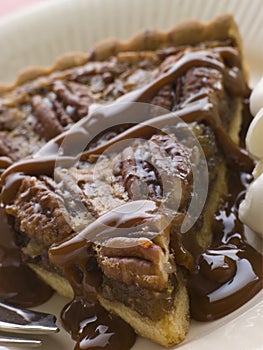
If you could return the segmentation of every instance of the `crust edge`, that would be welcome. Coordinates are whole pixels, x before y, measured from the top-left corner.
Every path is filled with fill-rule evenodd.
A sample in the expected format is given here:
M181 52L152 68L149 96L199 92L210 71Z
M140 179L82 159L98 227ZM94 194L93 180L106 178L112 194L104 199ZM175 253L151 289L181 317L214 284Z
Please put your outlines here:
M166 347L174 346L184 340L189 328L189 303L187 291L182 281L182 277L180 274L178 282L179 282L173 307L170 312L157 322L153 322L149 318L140 316L137 312L117 301L108 301L99 294L98 297L100 304L107 310L116 314L130 324L136 330L138 334ZM59 275L52 273L34 264L28 264L31 268L59 294L67 298L72 299L74 295L73 291L68 281Z
M49 67L39 66L34 66L26 68L19 73L15 82L10 84L0 84L0 96L3 96L17 87L22 85L42 76L46 76L56 71L62 71L69 68L82 65L90 61L99 60L103 60L111 56L122 52L146 50L154 50L161 47L165 47L169 45L179 46L180 45L195 44L203 41L216 40L224 40L229 38L234 40L240 53L242 59L243 53L241 39L238 28L231 14L223 14L206 23L202 23L197 20L186 20L177 24L170 31L162 31L150 29L135 34L131 39L124 41L112 38L108 38L94 46L93 50L88 53L78 52L71 52L64 54L57 59L53 65Z

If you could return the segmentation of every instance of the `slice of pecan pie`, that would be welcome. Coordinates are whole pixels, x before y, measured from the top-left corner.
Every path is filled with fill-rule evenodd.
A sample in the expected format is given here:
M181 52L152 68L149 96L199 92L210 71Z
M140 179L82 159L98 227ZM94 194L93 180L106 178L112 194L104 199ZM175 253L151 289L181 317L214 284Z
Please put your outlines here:
M165 346L173 346L184 339L189 325L189 294L191 301L190 310L197 310L193 302L207 290L207 296L235 276L235 263L229 263L228 255L213 260L217 268L208 263L217 253L205 250L214 243L215 218L219 204L229 189L226 168L238 178L241 171L251 171L251 160L238 146L242 115L243 101L248 95L239 34L231 16L222 16L206 25L191 20L166 33L150 31L138 35L128 42L108 41L97 47L89 56L77 55L61 59L51 70L30 70L20 76L15 86L3 87L0 105L2 125L1 134L1 151L7 164L38 151L34 156L11 165L2 176L3 187L2 198L7 214L12 217L18 243L25 261L48 283L61 294L75 298L61 313L64 326L78 343L77 348L129 349L134 342L133 333L125 321L138 333ZM227 313L228 307L220 311L207 308L199 319L214 318ZM201 266L203 272L203 288L197 289L194 284ZM204 201L195 184L203 185L208 194ZM247 293L247 299L259 288L257 284ZM231 248L225 236L223 245L226 250ZM138 110L134 107L134 103L145 106ZM217 309L222 309L219 297ZM205 181L208 169L207 186Z

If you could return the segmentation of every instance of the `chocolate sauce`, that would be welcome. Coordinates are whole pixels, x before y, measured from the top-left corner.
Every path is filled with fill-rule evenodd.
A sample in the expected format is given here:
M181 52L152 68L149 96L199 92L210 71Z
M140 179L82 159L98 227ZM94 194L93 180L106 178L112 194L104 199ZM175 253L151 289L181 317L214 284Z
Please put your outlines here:
M155 202L151 201L138 201L125 204L121 208L108 212L87 227L82 233L75 236L61 244L50 249L50 258L51 262L59 266L68 278L75 293L75 297L71 303L65 306L62 312L62 319L65 329L71 333L73 339L77 341L77 345L75 349L87 349L128 350L134 344L136 337L134 332L130 326L118 317L108 312L100 306L97 296L100 291L101 281L101 272L94 260L93 244L95 240L99 241L114 237L114 233L117 229L117 234L122 236L124 228L133 228L138 229L139 224L148 220L155 219L155 214L158 208Z
M108 312L97 303L90 303L85 299L76 297L73 301L64 307L61 314L63 325L77 343L74 349L77 350L86 349L129 350L134 344L136 339L136 335L131 327L120 318Z
M1 156L0 159L0 174L11 165L13 164L13 162L10 158L3 156Z
M203 250L198 244L193 231L186 233L182 236L182 242L193 257L195 265L194 271L187 272L192 316L199 320L216 319L234 310L255 295L262 287L262 256L248 244L245 238L242 224L238 221L236 200L245 189L242 172L251 172L253 163L244 150L235 145L224 128L217 109L210 99L208 94L202 93L186 102L181 110L147 121L147 110L139 116L134 113L133 102L149 102L163 85L172 83L188 69L194 67L206 67L218 70L223 74L225 87L233 96L244 96L247 89L237 53L233 48L215 48L213 52L205 50L188 52L166 72L150 84L124 96L110 106L102 107L98 110L91 110L88 116L76 124L70 131L59 136L50 142L32 159L20 162L9 167L2 176L3 186L2 200L4 204L11 203L24 176L44 174L51 175L58 155L58 149L65 162L73 162L78 155L79 148L83 142L87 145L98 134L109 126L126 122L139 123L111 139L99 144L92 150L88 149L81 155L82 161L104 151L108 146L128 137L138 137L149 138L157 128L176 123L179 117L188 123L194 121L203 122L211 126L228 162L231 172L229 183L231 193L226 198L214 220L213 242L208 250ZM92 243L86 239L89 232L95 231L101 225L100 218L85 230L69 240L50 250L51 260L62 268L75 292L75 299L63 309L62 316L63 324L77 342L76 349L102 349L129 350L136 339L132 328L115 316L106 312L98 303L97 296L101 282L101 272L93 259L94 255ZM112 219L113 211L107 215ZM109 225L104 233L108 235ZM118 222L115 217L114 222Z
M243 102L242 119L242 123L239 138L240 136L240 147L245 148L246 146L245 141L247 133L249 126L253 119L253 117L251 113L250 114L249 100L250 102L249 98L251 91L249 91L249 94L244 98Z
M206 97L198 101L198 105L194 103L179 111L163 115L141 123L132 127L108 141L97 147L83 152L79 159L84 160L89 160L102 153L111 146L116 143L126 139L141 138L150 138L159 128L159 130L164 126L174 125L182 121L189 123L196 121L197 122L204 122L212 127L217 138L217 141L231 167L235 166L247 171L252 171L254 165L253 160L249 158L246 151L235 144L223 127L216 111L210 108L209 100Z
M1 235L0 248L0 300L15 305L25 307L32 307L41 304L50 298L53 292L51 288L46 285L43 281L39 279L35 273L21 261L20 253L18 248L15 243L14 233L8 223L4 210L0 208Z
M253 297L258 292L262 289L262 271L263 267L262 262L262 254L248 244L244 232L244 225L238 220L238 207L242 198L244 196L248 181L251 175L244 173L238 173L231 170L229 172L228 188L232 190L227 196L215 216L213 232L213 242L209 248L201 253L197 251L192 252L195 257L196 263L196 272L188 278L188 288L191 304L191 316L197 320L204 321L214 320L221 317L235 310ZM186 237L186 241L192 238Z

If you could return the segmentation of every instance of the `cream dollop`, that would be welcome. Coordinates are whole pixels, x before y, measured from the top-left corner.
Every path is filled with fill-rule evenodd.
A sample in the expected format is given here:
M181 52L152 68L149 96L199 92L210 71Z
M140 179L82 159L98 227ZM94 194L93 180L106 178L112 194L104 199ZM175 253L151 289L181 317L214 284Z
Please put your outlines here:
M263 77L262 77L253 90L250 97L250 110L252 115L255 116L263 106Z
M254 180L249 186L244 200L239 207L239 216L240 220L253 230L263 236L263 76L251 94L250 103L250 109L254 118L249 127L246 137L246 146L249 153L257 162L256 166L253 173Z
M244 201L240 204L239 211L239 219L243 222L254 231L260 234L263 234L263 174L262 174L253 181L249 187Z
M246 136L246 146L248 151L252 157L256 159L260 159L263 158L263 109L262 107L257 113L250 125ZM262 97L262 106L263 108L263 95Z

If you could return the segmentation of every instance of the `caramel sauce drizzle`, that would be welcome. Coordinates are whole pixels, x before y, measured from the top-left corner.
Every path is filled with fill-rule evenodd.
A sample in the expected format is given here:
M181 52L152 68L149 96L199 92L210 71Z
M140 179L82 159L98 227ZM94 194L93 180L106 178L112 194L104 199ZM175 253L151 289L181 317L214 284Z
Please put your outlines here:
M229 184L230 191L214 219L213 242L207 250L201 249L193 232L187 232L182 239L182 243L193 256L196 267L193 273L186 272L191 303L191 316L198 320L209 320L218 318L232 311L253 297L262 287L262 255L248 244L245 237L243 225L238 221L236 198L245 191L247 184L243 180L252 170L253 162L244 150L240 149L231 139L224 128L217 110L212 105L207 94L202 93L186 102L182 110L147 120L147 109L143 115L135 116L133 102L148 102L164 84L172 83L187 70L195 66L214 68L223 73L225 87L232 95L246 97L247 89L238 56L234 48L214 48L212 53L206 50L187 52L166 72L150 84L120 98L110 106L105 106L90 111L89 115L76 124L70 131L66 132L47 143L34 158L21 161L9 167L2 175L3 188L2 201L5 205L12 202L24 176L45 174L52 175L59 151L62 161L73 164L79 157L78 150L81 143L90 144L94 136L109 126L128 120L136 124L110 140L91 149L85 149L81 156L81 160L93 160L109 146L123 139L137 137L148 138L155 133L157 129L177 122L179 117L187 123L194 121L203 122L211 126L230 167ZM77 342L76 349L102 349L126 350L130 349L136 338L131 328L115 316L108 313L98 304L96 296L99 289L101 275L92 261L92 243L87 239L88 229L49 251L52 259L63 269L75 292L75 299L62 311L62 319L65 327ZM91 226L95 231L100 222L98 218ZM72 263L78 260L78 268Z

